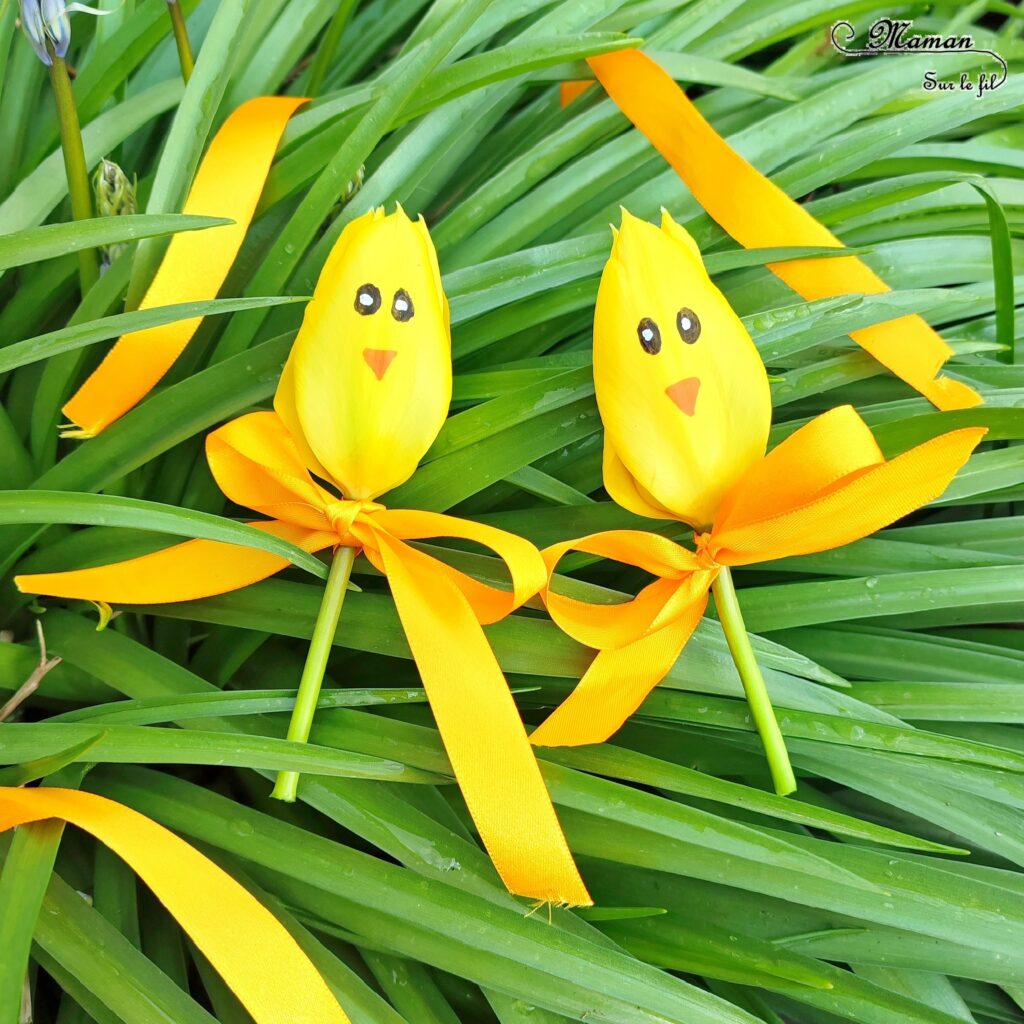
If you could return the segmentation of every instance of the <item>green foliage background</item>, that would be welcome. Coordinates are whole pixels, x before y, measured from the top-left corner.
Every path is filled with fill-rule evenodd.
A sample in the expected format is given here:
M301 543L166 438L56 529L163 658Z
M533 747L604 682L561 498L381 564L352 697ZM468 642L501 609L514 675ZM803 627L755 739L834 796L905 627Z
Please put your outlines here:
M1 781L79 785L121 800L182 833L252 887L295 932L358 1024L590 1024L980 1023L1024 1020L1024 512L1024 366L1013 360L1015 266L1024 266L1024 85L1020 10L1002 1L881 6L871 0L365 0L352 8L316 102L291 121L243 252L210 316L164 386L95 441L58 442L59 407L118 333L192 310L131 313L170 233L207 224L175 216L210 135L234 105L257 94L303 91L338 5L314 0L183 0L199 62L183 90L164 0L103 0L106 18L75 15L71 61L90 167L108 155L137 177L144 218L68 226L67 190L45 70L15 26L17 4L0 1L0 356L0 560L3 564L0 699L14 693L37 664L36 620L59 664L0 731ZM188 536L237 537L241 510L226 507L201 458L203 434L228 418L268 403L303 306L327 252L345 223L375 205L398 201L429 218L452 304L456 378L452 414L417 475L386 501L476 517L545 543L635 521L600 490L600 428L589 367L591 307L619 205L652 219L663 204L691 229L774 374L775 441L824 409L852 401L890 454L954 425L986 424L990 439L940 500L907 522L842 550L740 570L741 598L801 782L795 799L774 797L721 632L710 618L638 718L605 746L541 753L546 779L599 908L535 913L503 890L467 823L385 586L360 559L329 669L329 691L308 749L281 740L320 593L315 559L241 593L180 605L128 610L100 633L92 607L17 596L11 573L103 564ZM44 824L0 838L0 1021L17 1020L27 954L36 1022L243 1024L247 1014L122 862L81 835ZM885 276L892 294L801 303L762 264L779 253L739 252L598 88L561 110L556 83L587 75L583 56L622 46L628 37L665 64L721 132ZM856 348L843 332L920 310L957 349L950 370L984 392L984 408L940 415ZM864 26L881 15L913 16L917 31L968 32L1011 62L1007 83L985 96L921 90L929 66L952 78L990 68L979 55L841 59L826 35L839 16ZM568 692L590 657L532 607L488 631L529 722ZM640 581L621 566L567 562L579 593L599 601L634 591ZM136 238L83 300L73 248ZM294 808L269 802L269 778L282 766L308 772ZM488 578L496 564L475 552L453 552L450 559ZM365 184L347 204L344 189L365 163Z

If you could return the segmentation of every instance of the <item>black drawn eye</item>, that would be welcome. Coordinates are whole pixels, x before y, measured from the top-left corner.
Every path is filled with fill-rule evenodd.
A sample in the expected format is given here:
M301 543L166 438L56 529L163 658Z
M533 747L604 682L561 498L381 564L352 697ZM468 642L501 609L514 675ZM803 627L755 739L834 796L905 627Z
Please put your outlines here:
M692 344L697 341L701 333L701 323L696 313L687 307L683 307L677 314L677 327L680 335L685 343Z
M410 296L405 289L400 288L395 293L391 309L392 316L399 322L406 322L414 316L414 307Z
M363 315L370 315L376 312L381 306L381 297L379 289L371 283L367 283L360 286L357 290L355 302L355 307L356 311Z
M642 348L649 354L656 354L660 351L662 342L659 328L652 319L645 317L640 320L636 330Z

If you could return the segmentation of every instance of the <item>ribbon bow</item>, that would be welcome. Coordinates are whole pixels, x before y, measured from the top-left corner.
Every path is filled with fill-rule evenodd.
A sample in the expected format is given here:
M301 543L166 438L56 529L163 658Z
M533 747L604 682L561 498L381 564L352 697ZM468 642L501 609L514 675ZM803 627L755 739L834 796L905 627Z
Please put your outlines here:
M822 414L795 432L753 466L722 500L713 528L696 536L696 552L659 535L640 531L609 531L550 546L542 553L550 576L542 594L551 616L568 635L599 652L573 693L532 733L531 743L542 746L575 746L604 741L616 732L672 667L705 612L710 588L723 568L829 550L862 538L904 516L940 495L986 432L974 427L944 434L886 461L866 424L851 406L843 406ZM558 562L570 549L613 559L642 569L658 577L628 603L596 606L552 592L551 583Z
M508 686L480 625L498 622L542 588L546 578L545 564L531 543L503 531L439 513L386 508L373 500L341 500L313 479L285 422L274 412L257 412L238 418L207 436L207 458L214 477L227 498L271 518L253 525L313 552L337 545L358 548L387 579L455 775L481 837L501 877L511 891L540 900L586 906L591 900L574 864ZM229 592L266 578L290 564L281 556L229 544L195 540L130 561L78 571L17 577L16 584L25 592L128 604L182 601ZM439 536L473 541L490 548L508 567L513 588L507 592L478 581L407 543ZM500 772L493 765L497 751L503 760Z

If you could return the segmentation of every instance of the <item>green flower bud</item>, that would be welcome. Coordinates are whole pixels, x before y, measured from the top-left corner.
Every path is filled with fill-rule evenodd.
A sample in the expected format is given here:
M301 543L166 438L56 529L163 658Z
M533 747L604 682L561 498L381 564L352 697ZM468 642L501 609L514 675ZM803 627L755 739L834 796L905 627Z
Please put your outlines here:
M341 201L343 204L352 199L362 186L365 178L365 164L361 164L352 180L348 182L343 193Z
M137 212L136 181L128 177L119 165L107 159L103 159L94 174L93 181L96 211L99 216L113 216L132 215ZM103 248L103 262L106 267L126 248L127 243L116 243Z
M96 200L96 207L99 215L106 216L130 215L137 212L136 189L136 182L129 179L120 166L111 160L103 159L95 172L93 180Z

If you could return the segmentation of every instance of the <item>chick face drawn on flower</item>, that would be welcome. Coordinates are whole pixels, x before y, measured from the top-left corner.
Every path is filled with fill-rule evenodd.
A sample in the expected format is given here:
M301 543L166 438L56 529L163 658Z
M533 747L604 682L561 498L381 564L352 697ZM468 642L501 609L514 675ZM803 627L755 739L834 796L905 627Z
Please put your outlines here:
M711 524L723 496L765 452L772 409L765 368L745 327L708 276L694 239L664 211L660 229L625 212L601 280L595 312L594 371L597 400L605 429L604 483L614 501L645 517L679 519L701 529Z
M274 405L313 471L336 486L346 498L370 500L408 480L443 424L450 402L452 385L449 310L442 288L436 253L423 219L411 220L399 206L392 215L377 207L346 226L325 264L279 385Z

